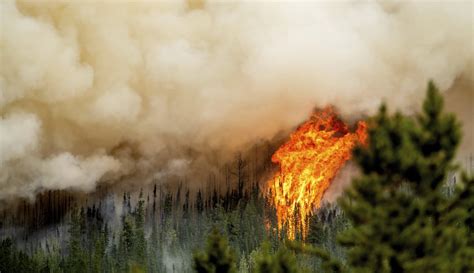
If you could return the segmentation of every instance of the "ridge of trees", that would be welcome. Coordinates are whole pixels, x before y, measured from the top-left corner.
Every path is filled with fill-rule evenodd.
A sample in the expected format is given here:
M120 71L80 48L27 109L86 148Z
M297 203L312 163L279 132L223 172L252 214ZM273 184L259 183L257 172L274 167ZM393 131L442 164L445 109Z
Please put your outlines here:
M42 239L20 238L19 243L9 238L0 241L0 272L212 272L216 273L305 272L469 272L473 270L474 254L474 180L464 174L456 181L447 185L448 175L458 170L453 161L460 138L460 125L453 115L443 113L443 101L434 84L430 83L422 112L410 118L399 113L389 114L385 106L381 107L379 113L369 120L369 144L355 149L354 158L362 172L337 205L325 205L311 217L307 241L286 241L285 230L277 230L275 211L263 197L256 183L257 163L252 173L249 169L250 162L240 157L236 158L235 170L226 169L224 177L236 182L234 188L228 188L223 194L216 188L206 191L198 191L194 198L187 189L179 187L176 193L167 192L155 185L152 191L140 191L138 196L125 192L121 202L112 202L111 208L106 201L78 207L70 211L65 235L58 226L51 236ZM51 204L64 202L72 207L71 200L52 193L43 203ZM58 218L64 211L63 207L55 212ZM116 214L120 215L115 222L109 217ZM206 246L204 239L210 233Z
M458 168L453 162L456 150L461 138L461 127L454 115L443 113L443 99L433 82L429 82L422 111L415 116L405 116L398 112L389 116L385 105L381 106L377 115L369 120L368 144L357 147L354 152L354 159L361 169L362 175L356 178L339 203L350 224L338 237L338 242L347 249L347 259L341 260L321 248L296 242L287 242L287 246L299 253L321 258L322 262L321 269L327 272L369 272L392 273L444 272L461 273L474 271L474 178L463 173L461 183L449 194L445 191L447 175ZM262 253L255 268L264 272L302 272L290 254L279 251L271 257ZM311 233L321 232L324 228L317 224L312 226ZM318 233L312 236L320 245Z

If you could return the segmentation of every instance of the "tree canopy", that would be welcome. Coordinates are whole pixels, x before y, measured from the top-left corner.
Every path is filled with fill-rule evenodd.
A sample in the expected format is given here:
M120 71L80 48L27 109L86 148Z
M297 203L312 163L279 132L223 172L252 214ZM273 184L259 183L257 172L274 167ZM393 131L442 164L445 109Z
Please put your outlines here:
M339 238L341 243L348 248L348 268L350 272L471 272L474 267L474 251L472 227L474 200L473 190L474 186L473 179L465 176L462 182L458 184L455 193L449 197L443 189L446 185L447 175L457 168L452 162L461 139L461 127L454 115L443 112L443 99L435 85L430 81L422 111L415 116L405 116L399 113L389 115L385 105L382 105L377 115L370 120L368 144L357 148L354 153L354 158L363 174L355 180L340 203L346 215L352 223L352 227L343 233Z

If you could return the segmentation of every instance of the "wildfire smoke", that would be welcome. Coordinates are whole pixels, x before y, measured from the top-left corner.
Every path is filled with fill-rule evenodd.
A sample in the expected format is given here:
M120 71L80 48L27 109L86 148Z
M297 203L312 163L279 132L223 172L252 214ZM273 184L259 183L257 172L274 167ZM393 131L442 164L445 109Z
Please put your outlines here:
M210 170L217 172L219 163L228 161L234 154L261 140L269 140L305 119L314 107L333 105L339 108L342 117L372 115L382 101L390 101L390 108L409 114L420 107L427 80L434 79L441 90L449 91L460 79L470 84L458 86L460 91L451 101L452 108L460 112L470 127L472 112L472 6L471 1L428 2L424 1L257 1L99 1L51 1L0 0L0 202L8 202L16 197L33 199L39 194L52 190L91 192L108 185L119 191L150 185L157 179L167 183L175 177L193 177L185 183L197 189L205 184ZM463 150L468 152L473 142L467 134Z

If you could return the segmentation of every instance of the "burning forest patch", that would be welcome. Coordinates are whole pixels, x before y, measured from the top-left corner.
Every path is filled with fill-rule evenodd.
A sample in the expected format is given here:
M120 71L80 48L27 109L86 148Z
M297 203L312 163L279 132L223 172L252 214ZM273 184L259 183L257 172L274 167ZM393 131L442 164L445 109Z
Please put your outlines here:
M320 206L323 195L340 169L351 156L352 150L358 143L365 143L367 136L366 130L367 124L363 121L359 121L355 132L351 132L348 125L338 118L333 108L327 108L319 112L316 112L289 137L291 138L273 154L271 161L279 165L279 170L267 184L270 199L276 209L279 230L286 226L288 238L294 238L297 230L301 230L304 237L307 232L307 220L312 211Z

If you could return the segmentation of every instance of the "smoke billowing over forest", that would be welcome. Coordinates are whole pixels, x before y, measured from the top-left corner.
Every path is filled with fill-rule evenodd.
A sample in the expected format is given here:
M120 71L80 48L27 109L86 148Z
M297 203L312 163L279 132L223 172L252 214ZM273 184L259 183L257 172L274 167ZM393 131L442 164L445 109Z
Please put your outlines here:
M385 0L363 1L152 1L0 0L0 272L53 273L120 273L141 272L256 273L451 272L456 273L473 272L474 238L474 138L473 1L407 1Z
M472 98L472 6L469 2L437 3L420 3L404 1L286 3L212 2L190 1L163 2L55 1L2 1L0 47L1 60L0 87L0 200L18 197L34 198L36 194L49 190L67 190L94 191L98 185L127 184L133 186L150 184L158 177L194 177L190 187L199 187L217 167L217 162L230 162L238 150L245 150L256 141L272 139L278 132L287 131L306 119L315 107L334 105L345 118L349 120L374 113L381 101L388 101L392 108L411 113L420 105L426 81L434 78L442 91L446 91L459 81L467 83L453 100L453 107Z

